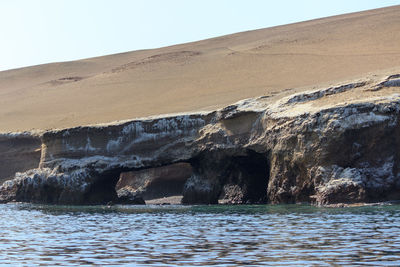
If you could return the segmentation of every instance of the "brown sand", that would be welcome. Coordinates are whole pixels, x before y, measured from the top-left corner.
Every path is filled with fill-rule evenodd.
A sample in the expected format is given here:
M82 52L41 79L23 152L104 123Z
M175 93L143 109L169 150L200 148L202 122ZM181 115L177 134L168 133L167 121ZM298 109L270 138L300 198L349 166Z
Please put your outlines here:
M244 98L283 92L288 88L313 86L360 77L369 73L400 67L400 6L380 9L332 17L282 26L246 32L190 43L157 49L137 51L77 61L42 65L0 72L0 132L36 129L61 128L120 120L159 114L211 109L224 106Z

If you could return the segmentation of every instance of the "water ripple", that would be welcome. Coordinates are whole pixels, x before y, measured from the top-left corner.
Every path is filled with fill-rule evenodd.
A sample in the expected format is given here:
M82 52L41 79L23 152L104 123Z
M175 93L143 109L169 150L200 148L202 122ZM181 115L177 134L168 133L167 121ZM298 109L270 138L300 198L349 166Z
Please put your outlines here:
M188 266L218 265L223 266L254 265L285 266L333 266L337 265L400 266L400 206L386 206L332 209L317 208L304 205L253 206L117 206L109 208L102 206L88 206L84 207L27 205L18 205L0 205L1 214L0 225L0 264L29 266L36 265L57 265L68 266L85 265Z

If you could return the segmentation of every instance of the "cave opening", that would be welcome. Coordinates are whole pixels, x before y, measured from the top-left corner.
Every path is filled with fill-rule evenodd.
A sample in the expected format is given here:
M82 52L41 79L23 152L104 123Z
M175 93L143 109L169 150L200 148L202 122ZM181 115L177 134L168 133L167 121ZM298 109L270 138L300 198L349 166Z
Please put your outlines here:
M182 162L156 167L137 170L118 168L95 175L94 181L90 188L83 197L83 204L105 204L109 203L122 204L180 204L184 193L184 186L190 178L200 176L204 179L216 179L217 191L210 192L213 196L198 195L210 199L211 203L252 204L267 203L267 191L269 179L269 160L267 154L248 150L243 155L233 156L222 155L215 158L209 154L202 155L203 160L198 160L191 162ZM204 203L204 199L195 199L184 204Z
M267 203L267 193L269 178L269 162L267 154L263 153L259 153L249 149L244 156L235 156L230 159L222 181L222 189L219 198L219 202L224 203L224 198L228 203L255 204Z
M143 199L148 204L180 204L183 194L183 189L186 182L192 175L192 168L190 164L185 162L180 162L167 165L139 170L130 171L126 172L122 172L116 185L116 190L118 195L125 194L129 194L132 196L137 196Z
M104 172L104 173L95 176L95 180L88 191L87 191L83 197L83 203L93 205L97 204L118 203L118 196L115 187L119 179L120 173L124 170L120 169L115 169L113 170Z
M192 174L192 168L189 163L181 162L158 167L141 169L129 169L119 168L107 171L100 174L93 174L94 181L87 192L83 196L82 203L93 205L110 203L117 204L180 204L183 193L183 189L186 182Z
M220 150L216 151L203 152L191 160L191 164L193 168L193 174L185 187L184 196L182 202L185 204L255 204L268 203L267 192L269 180L270 166L268 153L260 153L253 150L238 151L227 151Z

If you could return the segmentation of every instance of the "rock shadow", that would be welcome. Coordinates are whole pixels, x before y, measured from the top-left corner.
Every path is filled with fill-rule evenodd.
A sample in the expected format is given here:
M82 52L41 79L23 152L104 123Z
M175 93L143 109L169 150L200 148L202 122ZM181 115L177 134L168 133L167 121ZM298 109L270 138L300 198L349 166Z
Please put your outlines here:
M267 203L267 191L269 179L269 161L267 153L258 153L252 150L247 150L241 155L230 155L222 151L216 152L205 152L191 161L193 169L193 174L185 185L182 203L187 204L246 204Z

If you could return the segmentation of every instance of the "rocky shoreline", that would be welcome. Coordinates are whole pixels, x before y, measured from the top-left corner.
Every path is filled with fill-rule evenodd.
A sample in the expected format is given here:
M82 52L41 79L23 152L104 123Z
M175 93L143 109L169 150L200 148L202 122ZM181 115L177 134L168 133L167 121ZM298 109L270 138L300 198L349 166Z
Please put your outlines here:
M181 193L183 204L252 203L311 203L317 205L345 204L400 200L400 153L400 75L395 74L384 77L361 80L284 96L265 96L253 99L247 99L222 109L214 111L152 117L122 122L32 133L8 133L0 135L0 178L3 183L0 189L0 202L10 201L60 204L99 204L111 201L118 203L141 197L145 193L156 196ZM128 172L133 172L131 180L117 190L116 185ZM118 190L124 190L123 198L118 194ZM168 183L175 183L175 187L169 188Z

